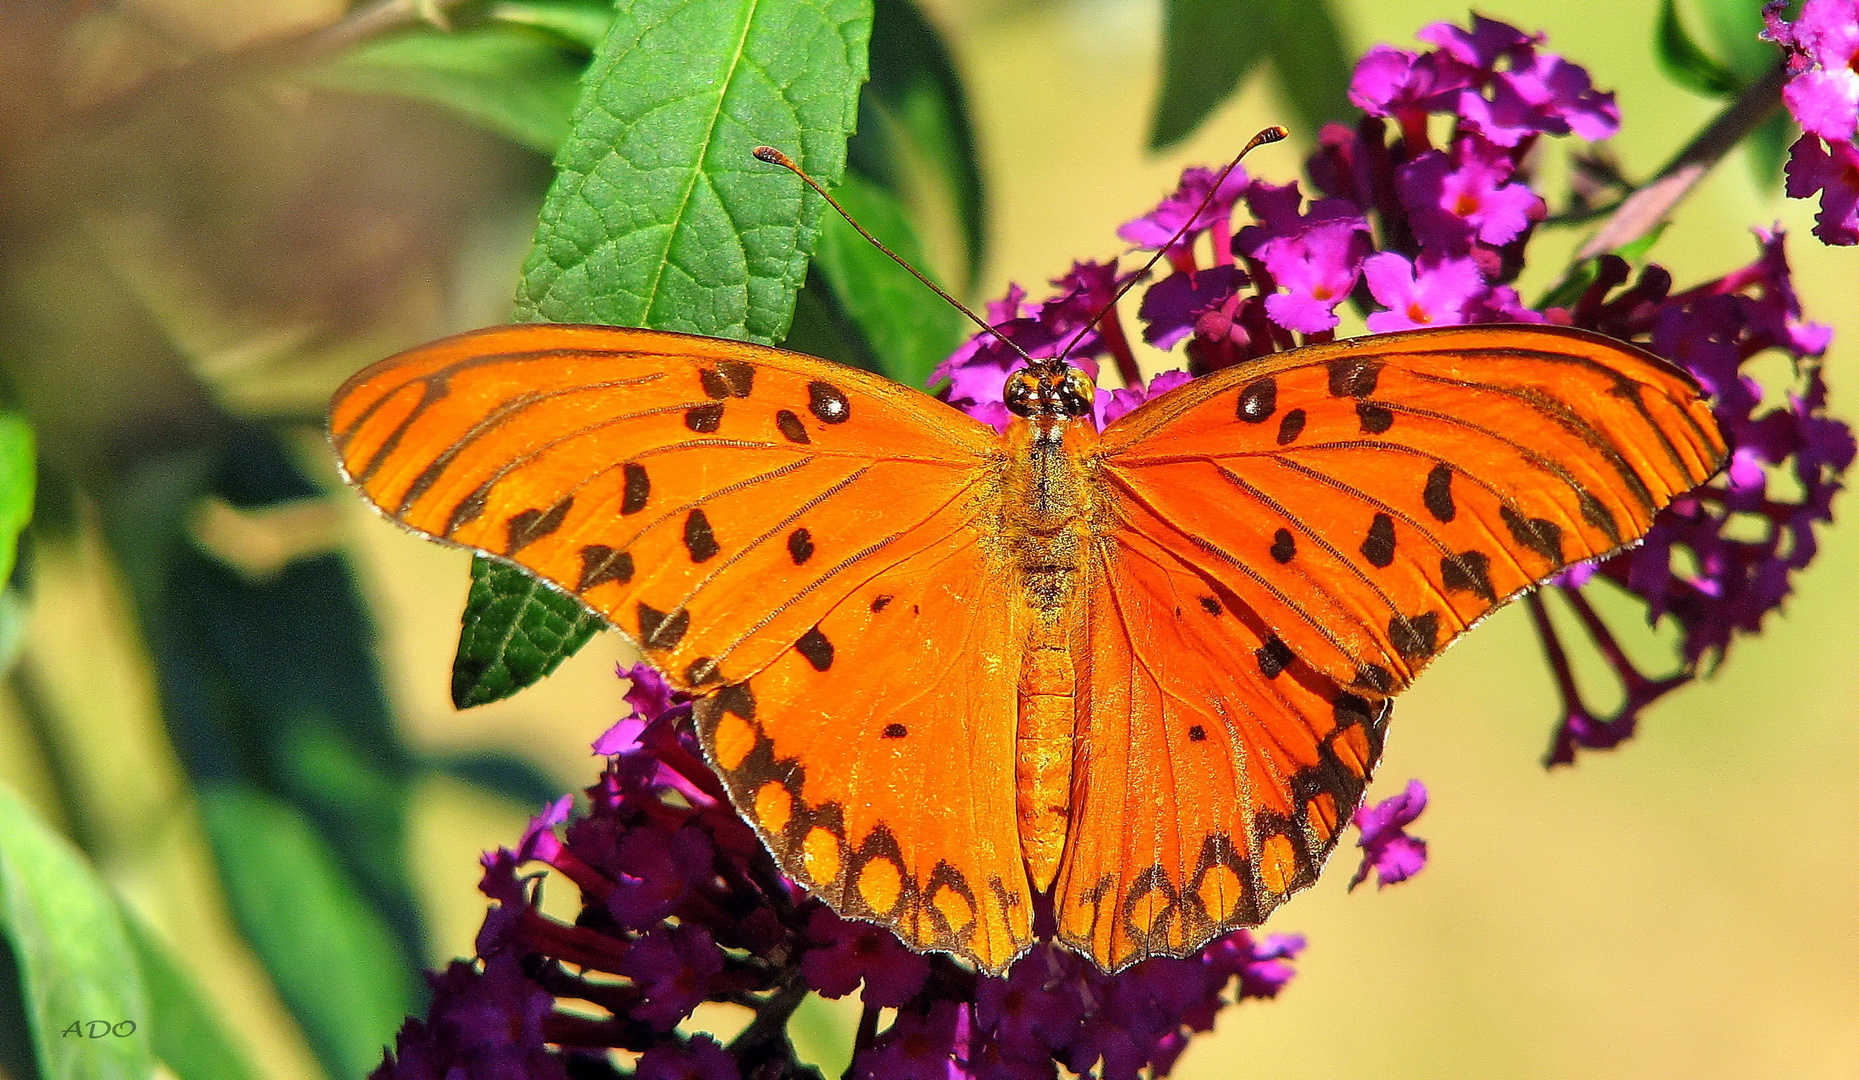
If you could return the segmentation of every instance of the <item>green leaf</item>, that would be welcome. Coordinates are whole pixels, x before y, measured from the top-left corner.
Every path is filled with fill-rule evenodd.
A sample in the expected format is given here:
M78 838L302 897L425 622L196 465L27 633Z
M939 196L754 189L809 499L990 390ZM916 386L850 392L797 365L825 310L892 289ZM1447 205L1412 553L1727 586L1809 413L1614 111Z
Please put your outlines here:
M578 603L525 572L480 556L472 560L472 582L463 618L459 643L453 666L452 699L455 706L462 709L503 699L550 674L568 656L579 650L600 626L602 621Z
M17 413L0 412L0 585L10 580L17 555L18 537L32 518L36 481L34 433L29 423Z
M155 1054L179 1080L259 1080L246 1052L220 1020L212 1004L152 929L128 905L121 905L120 912L148 998L150 1037Z
M862 331L883 373L904 385L925 388L931 371L960 343L962 315L871 244L835 214L825 224L816 261L840 305ZM921 246L902 206L883 189L851 171L834 194L854 217L907 261L920 267L923 263Z
M880 0L875 6L871 40L871 79L861 99L859 130L848 148L852 166L899 198L922 226L951 218L964 247L963 287L971 287L985 257L985 187L962 81L941 35L912 0Z
M391 94L430 102L454 111L491 130L544 153L553 153L566 138L586 56L555 34L525 26L495 23L449 31L415 30L369 42L298 74L300 78L319 86L350 91Z
M1234 33L1234 27L1245 6L1237 0L1167 0L1164 10L1163 80L1151 124L1149 147L1153 152L1168 148L1191 134L1266 55L1268 35L1254 31Z
M588 322L673 330L772 344L784 337L817 230L822 204L790 174L748 156L757 144L776 145L829 186L839 181L866 62L870 0L643 0L621 7L593 63L542 212L535 247L525 266L517 301L518 320Z
M516 303L518 321L588 322L671 330L771 344L784 339L817 233L822 205L794 176L749 157L755 145L777 145L826 185L840 178L866 64L871 18L870 0L645 0L620 7L589 71L526 264ZM582 606L515 569L479 558L473 561L474 591L486 590L487 605L469 611L454 670L454 701L492 701L532 683L581 646L591 633ZM484 646L508 641L539 647L501 668Z
M1715 46L1715 53L1723 58L1728 68L1744 82L1752 81L1780 61L1777 46L1759 37L1765 26L1761 11L1763 5L1755 0L1696 0L1696 7L1701 10Z
M156 1063L150 1044L150 1015L142 982L113 896L75 849L46 826L11 789L0 787L0 929L16 962L19 992L41 1080L138 1080L152 1076ZM107 1028L95 1038L86 1026L100 1022Z
M1671 223L1669 219L1660 222L1645 234L1615 249L1614 254L1632 264L1639 264L1656 244Z
M1230 94L1262 54L1271 59L1276 78L1306 136L1313 137L1324 123L1346 119L1352 110L1346 94L1353 75L1353 62L1328 0L1168 0L1163 86L1151 132L1151 149L1161 149L1186 136Z
M305 1034L333 1077L359 1078L380 1064L383 1045L418 1002L412 975L418 961L405 952L389 927L360 897L356 885L309 821L297 809L249 784L235 783L204 784L199 793L200 810L220 863L221 877L240 928L264 960L287 1007L304 1022Z
M1745 82L1727 67L1704 52L1689 35L1679 17L1675 0L1663 0L1655 31L1655 56L1666 75L1674 82L1697 93L1714 97L1730 97L1741 92Z
M492 20L533 27L550 33L590 55L600 44L611 24L613 16L613 5L605 0L499 0L489 7L487 15Z
M1354 74L1354 61L1333 13L1333 0L1260 0L1253 4L1242 4L1240 16L1233 24L1228 36L1263 32L1278 82L1296 113L1304 135L1313 141L1324 123L1349 119L1354 111L1346 95ZM1267 21L1262 31L1256 27L1256 18L1245 17L1256 9Z

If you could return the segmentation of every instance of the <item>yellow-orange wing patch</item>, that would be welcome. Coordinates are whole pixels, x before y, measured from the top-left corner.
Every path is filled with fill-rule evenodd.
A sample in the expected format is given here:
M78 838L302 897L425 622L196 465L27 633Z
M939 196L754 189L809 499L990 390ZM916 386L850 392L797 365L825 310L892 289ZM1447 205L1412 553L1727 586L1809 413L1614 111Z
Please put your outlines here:
M1695 384L1678 370L1629 345L1583 331L1557 327L1471 326L1392 334L1304 348L1204 378L1120 418L1104 434L1101 464L1110 499L1148 538L1227 586L1271 631L1287 659L1374 694L1404 688L1442 647L1496 605L1574 562L1611 553L1643 536L1660 508L1713 475L1726 447Z
M700 693L746 677L788 649L865 579L944 540L966 520L960 508L999 450L992 431L939 402L863 372L781 350L657 331L541 324L495 328L449 338L382 361L357 375L337 393L331 420L332 439L347 475L384 514L419 532L523 566L576 597L638 643L675 686Z

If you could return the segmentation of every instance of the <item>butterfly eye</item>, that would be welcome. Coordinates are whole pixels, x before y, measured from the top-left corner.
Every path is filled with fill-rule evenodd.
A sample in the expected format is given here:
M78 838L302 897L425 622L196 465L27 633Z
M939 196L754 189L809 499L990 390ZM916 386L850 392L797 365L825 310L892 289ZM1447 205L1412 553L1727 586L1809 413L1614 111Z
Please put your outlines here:
M1029 417L1035 409L1040 390L1038 378L1029 371L1022 370L1011 375L1004 390L1004 401L1010 411L1016 415L1023 417Z
M1064 414L1071 417L1080 417L1090 413L1094 404L1095 390L1094 382L1079 369L1068 369L1059 390L1060 407Z

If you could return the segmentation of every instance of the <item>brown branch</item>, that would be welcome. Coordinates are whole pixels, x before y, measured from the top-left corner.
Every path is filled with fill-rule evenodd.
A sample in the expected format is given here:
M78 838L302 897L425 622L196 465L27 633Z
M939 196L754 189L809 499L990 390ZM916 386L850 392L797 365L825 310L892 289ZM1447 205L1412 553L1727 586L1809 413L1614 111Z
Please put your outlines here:
M1626 198L1603 225L1577 252L1573 261L1579 263L1629 244L1654 229L1724 156L1766 120L1781 105L1781 90L1788 74L1785 66L1778 63L1737 97L1650 181Z

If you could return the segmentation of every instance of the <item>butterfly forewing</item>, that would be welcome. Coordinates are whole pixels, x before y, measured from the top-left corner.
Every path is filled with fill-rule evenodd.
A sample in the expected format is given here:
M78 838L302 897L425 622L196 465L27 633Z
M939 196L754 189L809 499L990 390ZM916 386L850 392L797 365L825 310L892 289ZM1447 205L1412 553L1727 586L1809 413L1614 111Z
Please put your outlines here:
M580 599L634 639L676 686L700 690L745 678L791 646L861 581L943 539L960 523L948 516L999 451L991 431L942 404L862 372L780 350L674 333L538 324L499 328L449 338L381 362L352 379L337 395L330 428L345 472L385 514L418 531L519 564Z
M1160 545L1229 587L1272 631L1294 660L1362 690L1383 694L1405 687L1438 650L1498 603L1574 562L1610 553L1644 535L1658 509L1715 473L1726 451L1706 405L1687 376L1639 350L1587 332L1547 327L1462 327L1374 337L1311 347L1205 378L1128 415L1105 432L1101 472L1117 513Z

